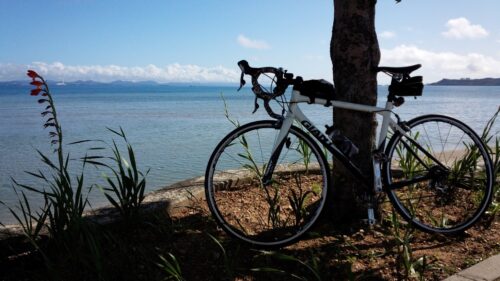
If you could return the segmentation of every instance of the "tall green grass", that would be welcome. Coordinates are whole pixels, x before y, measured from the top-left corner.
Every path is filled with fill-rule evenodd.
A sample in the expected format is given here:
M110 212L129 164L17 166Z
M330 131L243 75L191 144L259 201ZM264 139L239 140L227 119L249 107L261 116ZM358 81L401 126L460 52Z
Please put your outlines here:
M488 222L490 225L500 211L500 179L499 181L500 173L500 137L499 132L493 132L492 130L495 123L500 113L500 106L495 113L490 119L487 123L481 135L481 139L486 145L491 157L493 165L494 194L493 200L491 205L487 212L487 213L490 216Z
M20 191L22 199L19 203L23 220L19 219L19 214L15 216L24 229L32 232L26 235L37 236L42 228L46 229L51 237L59 241L66 240L70 241L74 235L78 235L84 226L83 215L84 210L88 203L88 194L91 188L85 189L83 172L73 179L69 171L69 153L65 154L63 150L63 133L58 117L53 97L45 80L35 72L30 70L27 75L32 78L31 84L37 87L30 92L32 96L42 95L37 102L45 107L41 114L45 121L43 127L50 130L49 134L50 142L54 146L55 160L50 155L37 150L42 163L49 172L42 172L41 169L35 172L26 172L30 175L38 179L40 183L39 185L31 185L23 184L13 179L14 187ZM25 196L24 191L37 193L42 196L45 204L34 216L31 210L30 203ZM85 167L85 163L83 163L82 171Z
M258 256L253 257L257 259L264 258L269 265L251 268L250 271L257 273L264 273L270 276L276 275L282 277L287 277L287 280L299 280L303 281L314 280L318 281L325 280L322 276L326 275L321 271L320 264L318 263L318 259L311 251L311 258L306 262L291 255L273 251L260 251ZM294 270L292 271L281 267L280 265L284 265L293 266ZM279 264L279 265L275 265L276 260Z
M44 107L41 115L45 122L42 127L49 130L49 138L53 149L52 153L44 153L39 150L37 152L42 164L38 171L26 173L37 179L38 184L24 184L12 179L14 189L18 197L18 206L8 208L22 228L25 235L38 253L42 256L50 276L55 279L60 279L58 265L64 264L68 266L94 272L92 276L96 279L102 279L102 262L100 250L100 236L96 235L95 226L88 220L84 219L84 210L89 204L88 195L92 188L84 184L84 176L83 171L87 162L82 162L82 172L73 178L70 172L70 155L63 150L63 131L58 116L54 100L46 81L34 71L30 70L27 75L32 79L31 85L35 86L30 95L39 97L38 103ZM26 193L38 194L44 204L35 211ZM43 235L49 239L42 239Z
M398 215L393 208L391 216L392 234L394 241L394 246L396 250L395 258L396 258L398 274L402 280L408 280L416 278L419 280L425 280L424 277L425 273L429 268L428 259L425 255L419 258L416 258L413 253L412 244L414 229L411 225L403 225Z
M185 281L186 280L183 276L180 265L177 259L173 254L169 253L168 254L167 258L166 259L163 255L159 255L160 262L156 264L163 272L167 274L167 275L163 280Z
M144 174L139 170L136 159L135 153L131 144L128 140L125 133L121 127L119 131L108 128L109 131L120 137L126 146L126 155L122 154L116 141L113 139L110 148L112 155L108 157L100 156L91 156L85 157L84 162L99 166L105 167L111 172L112 176L105 176L107 184L105 187L100 187L108 201L116 208L124 219L129 219L138 215L141 209L142 203L145 197L146 183L146 177L149 172L149 168ZM111 163L104 161L111 160Z

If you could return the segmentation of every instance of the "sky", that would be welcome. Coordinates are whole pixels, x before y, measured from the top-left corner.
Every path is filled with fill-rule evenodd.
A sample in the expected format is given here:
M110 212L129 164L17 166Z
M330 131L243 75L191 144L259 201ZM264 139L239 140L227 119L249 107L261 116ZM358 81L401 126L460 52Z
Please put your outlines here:
M92 80L107 82L117 80L172 82L238 82L239 71L235 63L241 59L247 59L252 66L279 66L307 79L316 78L332 79L329 48L333 18L333 0L151 0L0 0L0 81L23 80L27 69L35 69L48 79L65 81ZM392 0L378 0L376 11L376 28L382 55L380 65L401 66L419 63L424 66L415 73L424 76L424 82L429 83L445 78L469 78L500 77L500 1L496 0L405 0L397 4ZM379 76L379 83L388 82L387 78Z

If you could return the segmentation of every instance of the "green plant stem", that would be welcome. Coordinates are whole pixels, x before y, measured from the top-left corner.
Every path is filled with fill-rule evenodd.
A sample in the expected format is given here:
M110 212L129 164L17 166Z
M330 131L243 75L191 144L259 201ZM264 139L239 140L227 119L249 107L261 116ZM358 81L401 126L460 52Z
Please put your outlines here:
M58 155L59 169L62 175L62 172L64 168L64 164L63 143L63 136L61 127L58 120L57 111L48 85L44 79L43 77L39 77L44 85L45 89L45 92L47 95L50 107L51 107L52 115L54 119L55 128L57 133L58 140L58 144L57 151Z

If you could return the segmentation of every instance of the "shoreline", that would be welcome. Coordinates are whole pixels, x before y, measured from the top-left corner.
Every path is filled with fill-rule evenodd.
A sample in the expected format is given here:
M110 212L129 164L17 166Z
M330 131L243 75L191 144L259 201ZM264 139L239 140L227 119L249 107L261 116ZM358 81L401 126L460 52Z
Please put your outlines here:
M142 210L146 212L152 212L163 208L168 211L185 206L186 202L192 199L198 199L204 195L204 175L180 181L153 191L147 193L142 203ZM84 216L93 221L99 224L108 224L114 222L119 218L120 214L110 203L103 204L103 206L88 210L84 212ZM18 224L7 224L0 227L0 240L2 240L17 236L22 235L22 227Z

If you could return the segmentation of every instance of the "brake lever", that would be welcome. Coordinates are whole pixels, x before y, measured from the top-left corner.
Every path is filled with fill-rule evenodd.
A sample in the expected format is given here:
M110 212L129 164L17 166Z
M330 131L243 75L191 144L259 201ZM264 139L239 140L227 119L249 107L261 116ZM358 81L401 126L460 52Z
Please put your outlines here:
M237 91L240 91L242 88L246 83L246 81L244 79L244 72L242 71L240 79L240 86Z
M252 113L253 114L259 109L258 98L256 95L254 102L254 109Z

